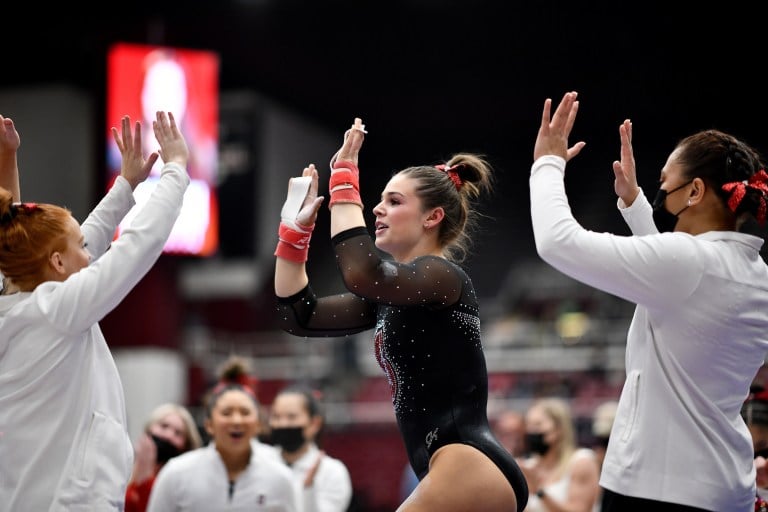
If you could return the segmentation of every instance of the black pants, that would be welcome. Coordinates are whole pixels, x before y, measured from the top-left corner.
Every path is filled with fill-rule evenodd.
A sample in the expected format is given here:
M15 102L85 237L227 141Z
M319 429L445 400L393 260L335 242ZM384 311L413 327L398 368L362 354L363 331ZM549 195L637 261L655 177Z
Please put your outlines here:
M707 510L685 505L627 496L619 494L607 489L603 489L602 492L601 512L707 512Z

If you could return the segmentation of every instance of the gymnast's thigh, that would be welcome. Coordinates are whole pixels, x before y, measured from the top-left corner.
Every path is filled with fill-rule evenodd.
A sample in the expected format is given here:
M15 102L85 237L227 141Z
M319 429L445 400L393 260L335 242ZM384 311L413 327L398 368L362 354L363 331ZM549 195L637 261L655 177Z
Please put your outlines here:
M514 512L517 508L517 501L514 490L501 470L484 454L474 447L464 444L449 444L436 451L430 458L430 470L399 508L397 512L431 512L438 510L445 512L490 512L507 511Z

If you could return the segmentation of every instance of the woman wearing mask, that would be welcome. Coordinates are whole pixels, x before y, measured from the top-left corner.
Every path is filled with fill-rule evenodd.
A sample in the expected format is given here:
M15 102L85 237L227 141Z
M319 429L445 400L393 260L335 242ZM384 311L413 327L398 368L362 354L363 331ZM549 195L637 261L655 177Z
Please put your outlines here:
M680 511L700 510L749 512L754 509L756 491L753 443L739 410L768 352L768 266L759 254L763 239L741 231L747 221L765 222L768 179L758 152L740 140L718 130L702 130L678 141L660 172L660 187L652 206L637 184L632 146L632 124L628 119L619 126L621 159L613 163L618 206L634 236L620 236L586 230L573 218L564 188L565 165L584 148L584 141L570 146L568 140L579 106L575 92L567 92L551 116L551 99L545 100L529 181L532 223L537 250L542 259L570 277L637 305L627 336L625 379L599 482L603 488L602 512L637 510Z
M487 414L488 376L482 345L478 302L472 281L460 264L470 242L468 231L477 219L476 198L492 186L492 169L486 160L475 154L460 153L437 165L417 165L401 170L391 177L372 212L375 216L375 243L366 227L360 193L358 158L365 131L359 117L345 136L344 143L332 161L329 181L332 241L339 270L349 293L319 298L314 295L305 267L311 233L323 198L317 196L318 174L313 164L304 169L302 178L291 179L287 200L282 211L275 274L275 290L279 304L279 320L284 330L298 336L339 336L374 329L375 355L389 382L396 419L412 466L421 481L399 508L399 512L465 511L488 512L523 510L527 499L525 479L512 456L492 434ZM384 259L379 250L390 255Z
M145 512L154 480L161 467L171 458L187 451L198 448L203 444L196 424L190 412L183 406L172 403L167 403L154 408L145 426L144 432L136 443L133 473L129 482L126 497L125 512Z
M271 442L275 446L281 460L291 468L301 511L306 512L343 512L348 509L352 498L352 484L349 472L343 462L328 455L318 447L319 437L323 427L323 418L320 408L320 403L311 390L298 386L292 386L284 389L277 394L270 409L269 421Z
M591 512L599 494L599 466L595 453L590 449L577 447L572 417L567 402L558 398L546 398L535 401L525 414L526 442L530 455L521 466L526 477L532 494L525 512Z
M255 438L259 430L258 403L253 389L247 384L249 380L241 365L234 363L223 369L219 382L209 393L206 402L205 430L212 440L207 446L181 454L169 460L160 470L151 491L147 512L297 512L291 470L270 456L264 456Z

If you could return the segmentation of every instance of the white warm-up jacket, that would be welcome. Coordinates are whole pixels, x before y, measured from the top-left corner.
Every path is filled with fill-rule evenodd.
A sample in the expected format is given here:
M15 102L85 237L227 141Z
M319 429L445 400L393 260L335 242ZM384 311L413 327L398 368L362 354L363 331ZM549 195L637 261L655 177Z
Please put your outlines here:
M709 232L694 236L683 232L659 233L653 224L651 207L642 192L630 207L620 209L635 236L622 236L585 230L572 216L564 188L565 160L547 155L534 161L530 178L531 214L537 250L542 259L570 277L638 305L628 331L626 350L626 376L601 475L600 486L624 495L687 505L713 511L753 511L756 490L752 440L739 411L768 349L768 267L759 254L763 241L759 237L737 232Z
M179 213L189 178L185 170L176 163L164 164L159 182L150 199L119 238L112 242L117 225L135 203L129 183L120 176L81 227L93 259L90 265L61 282L45 282L32 291L0 296L0 509L17 512L45 512L122 511L133 460L133 450L127 429L123 388L116 366L97 322L116 307L155 263Z

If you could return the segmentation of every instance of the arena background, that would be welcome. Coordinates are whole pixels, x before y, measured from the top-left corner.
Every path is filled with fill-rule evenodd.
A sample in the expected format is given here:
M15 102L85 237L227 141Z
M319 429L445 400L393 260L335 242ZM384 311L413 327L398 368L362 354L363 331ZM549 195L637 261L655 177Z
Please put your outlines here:
M713 127L731 132L767 153L763 21L756 8L734 2L718 5L682 4L423 0L377 2L274 0L222 0L215 2L136 2L95 6L18 4L4 7L0 113L15 120L23 138L19 155L23 198L68 204L81 219L104 192L105 164L103 141L106 53L114 42L136 42L216 51L220 58L221 249L211 258L163 256L139 286L102 324L122 373L134 435L153 405L166 400L180 401L196 410L219 365L232 353L248 357L259 380L259 394L266 407L282 384L301 379L321 389L327 406L326 450L348 464L354 481L356 510L394 510L404 458L385 383L372 355L369 332L350 339L306 340L275 331L271 276L277 223L287 180L309 162L324 166L354 117L361 116L369 132L361 156L363 197L368 216L391 172L410 164L443 162L454 151L485 153L497 171L497 189L481 210L486 216L467 264L481 300L491 388L490 416L509 406L523 410L536 396L557 395L570 399L582 443L589 443L589 415L601 401L617 397L623 378L623 343L633 306L569 280L541 264L535 253L530 225L527 179L543 100L577 89L582 103L572 139L588 142L582 154L569 165L566 182L574 215L589 229L627 233L615 208L611 162L618 157L618 125L631 117L639 179L647 194L654 194L662 164L677 141L695 130ZM324 216L313 238L309 271L319 292L339 290Z

